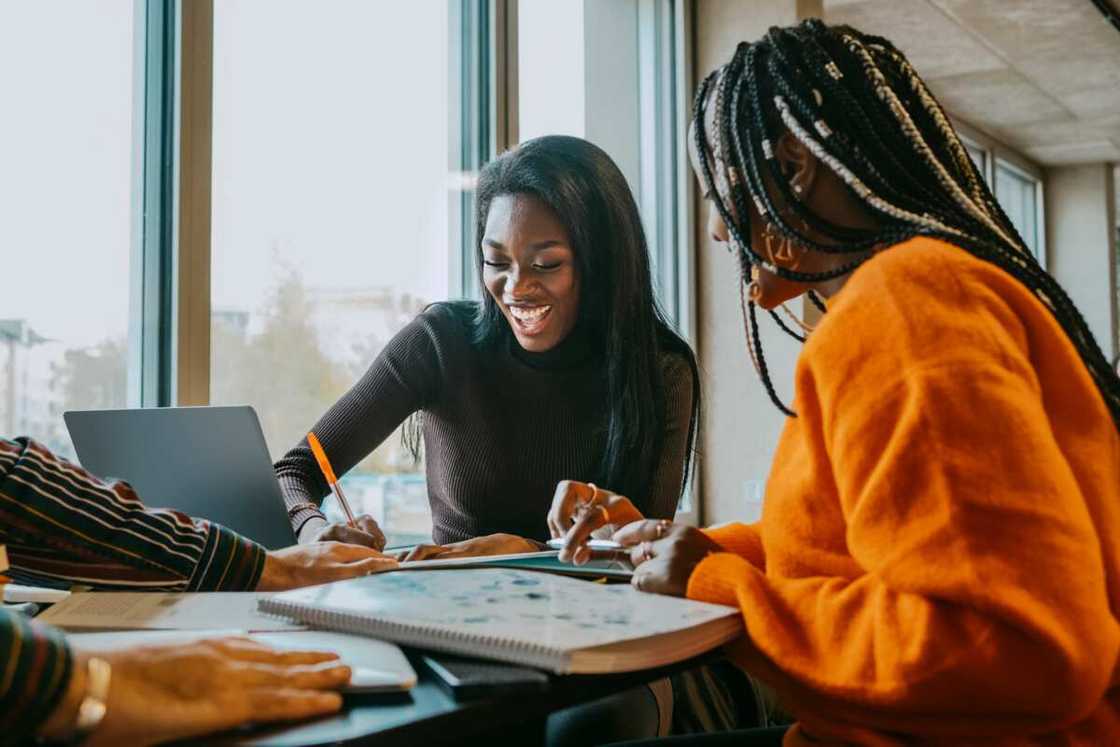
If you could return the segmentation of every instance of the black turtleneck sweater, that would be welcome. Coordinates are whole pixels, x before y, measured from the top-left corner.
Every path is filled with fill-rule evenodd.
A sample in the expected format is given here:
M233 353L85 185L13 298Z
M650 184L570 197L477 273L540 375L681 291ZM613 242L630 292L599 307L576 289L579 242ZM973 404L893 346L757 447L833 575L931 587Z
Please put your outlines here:
M586 335L576 332L550 352L528 353L515 342L487 351L472 343L470 327L449 303L429 307L392 339L357 383L313 427L337 474L344 474L364 458L413 413L422 410L427 486L433 517L433 541L443 544L503 531L536 540L548 539L546 515L559 480L596 481L605 445L606 381L603 359ZM666 353L663 362L667 415L661 455L648 496L629 496L648 517L672 518L680 495L692 400L692 373L683 357ZM288 508L307 502L318 505L329 490L304 439L274 465ZM296 534L308 519L322 516L317 510L303 509L292 513Z

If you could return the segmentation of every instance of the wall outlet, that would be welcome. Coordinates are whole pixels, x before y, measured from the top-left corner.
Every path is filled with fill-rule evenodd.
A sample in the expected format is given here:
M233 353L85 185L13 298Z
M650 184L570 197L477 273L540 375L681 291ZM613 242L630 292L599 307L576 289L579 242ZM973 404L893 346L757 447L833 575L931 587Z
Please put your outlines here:
M747 523L758 521L761 517L765 490L765 480L755 479L748 479L743 482L742 489L743 515L742 520Z

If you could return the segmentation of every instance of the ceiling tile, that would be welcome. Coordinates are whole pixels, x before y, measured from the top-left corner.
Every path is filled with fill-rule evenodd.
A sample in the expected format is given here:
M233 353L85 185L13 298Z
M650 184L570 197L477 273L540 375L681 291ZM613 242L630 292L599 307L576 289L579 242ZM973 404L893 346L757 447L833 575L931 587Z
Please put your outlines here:
M1086 51L1094 52L1120 46L1120 37L1091 3L1084 0L929 0L1008 60L1016 60L1034 57L1070 57Z
M1014 68L1078 116L1098 116L1120 112L1120 35L1088 1L1076 0L930 0L971 32L979 36Z
M1005 127L1023 123L1068 119L1069 115L1066 110L1017 72L1005 70L969 74L929 81L929 87L951 113L979 127Z
M1078 91L1061 93L1056 95L1068 109L1076 115L1088 119L1110 116L1120 116L1120 79L1110 85ZM1120 70L1120 61L1116 65Z
M927 80L964 73L997 70L1007 67L1004 62L937 9L924 1L870 0L850 4L824 0L825 20L831 24L848 24L861 31L886 37L906 54L919 74Z
M1110 141L1106 141L1075 143L1059 145L1032 147L1025 149L1025 154L1030 158L1044 165L1055 165L1085 163L1096 163L1120 160L1120 146Z
M1120 117L1091 120L1076 119L1071 117L1063 120L1034 123L1026 123L1004 128L993 128L993 134L1009 145L1019 148L1033 147L1071 143L1120 139Z

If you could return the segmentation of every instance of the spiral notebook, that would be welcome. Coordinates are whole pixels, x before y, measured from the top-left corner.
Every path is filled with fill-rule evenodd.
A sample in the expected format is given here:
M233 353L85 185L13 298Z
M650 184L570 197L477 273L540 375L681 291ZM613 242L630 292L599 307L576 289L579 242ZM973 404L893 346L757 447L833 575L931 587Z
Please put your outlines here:
M531 666L561 674L625 672L667 665L696 656L737 638L743 633L742 616L736 608L640 592L627 585L602 585L556 575L512 569L492 568L387 573L262 597L259 609L318 627L368 635L405 645Z

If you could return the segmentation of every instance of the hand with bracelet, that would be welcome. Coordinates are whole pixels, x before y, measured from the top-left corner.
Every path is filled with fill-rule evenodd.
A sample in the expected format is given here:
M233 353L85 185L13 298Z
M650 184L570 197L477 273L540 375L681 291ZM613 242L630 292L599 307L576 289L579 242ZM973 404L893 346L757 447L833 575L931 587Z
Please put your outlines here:
M57 706L39 732L39 736L50 741L67 741L89 745L147 745L197 736L246 724L297 720L336 712L341 706L341 697L337 691L349 681L351 672L333 653L306 651L279 651L248 639L222 638L183 644L143 646L98 653L73 650L70 681Z

